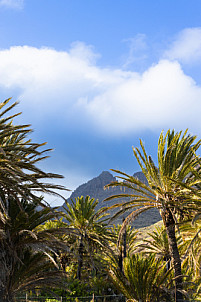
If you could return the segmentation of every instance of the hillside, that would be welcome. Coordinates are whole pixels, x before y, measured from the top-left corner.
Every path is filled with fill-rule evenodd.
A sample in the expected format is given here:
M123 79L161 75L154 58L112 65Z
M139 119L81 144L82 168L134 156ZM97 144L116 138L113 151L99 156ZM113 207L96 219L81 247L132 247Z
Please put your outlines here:
M105 206L109 206L117 202L117 200L108 202L103 202L104 199L110 196L122 193L122 190L118 187L111 188L107 189L104 189L104 186L116 180L110 172L103 171L100 175L90 180L86 183L79 186L71 195L68 200L69 203L71 203L71 199L81 196L85 196L89 195L89 196L99 200L98 208ZM133 226L137 228L145 227L153 224L162 219L157 209L153 209L146 212L141 215L134 221ZM133 176L139 179L145 183L147 183L147 180L142 172L136 172ZM123 216L114 222L121 224ZM124 213L124 217L128 216ZM115 212L111 212L111 214L113 213Z

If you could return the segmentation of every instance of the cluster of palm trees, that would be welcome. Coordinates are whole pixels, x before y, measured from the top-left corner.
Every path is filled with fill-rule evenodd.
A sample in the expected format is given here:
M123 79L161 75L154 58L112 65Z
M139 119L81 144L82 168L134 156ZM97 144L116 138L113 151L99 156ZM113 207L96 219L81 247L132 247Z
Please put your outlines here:
M120 238L126 226L141 213L152 208L158 208L162 218L168 242L169 254L165 256L165 260L170 261L174 271L175 297L175 301L184 301L184 294L189 294L184 289L184 271L189 274L193 266L189 266L190 262L195 260L195 264L197 268L197 274L194 275L194 283L200 284L200 270L201 266L200 259L200 252L198 247L200 243L200 224L197 222L197 227L191 236L185 231L185 226L190 227L192 233L192 228L191 223L197 221L199 223L201 204L201 167L200 158L196 153L200 146L201 140L196 143L196 136L188 134L187 129L182 135L182 132L176 133L170 130L165 134L162 132L159 138L158 145L158 161L157 166L154 162L151 157L147 155L142 141L140 141L141 149L137 148L132 149L141 169L148 181L148 185L135 178L120 171L112 170L118 173L119 180L107 186L119 186L129 188L131 193L127 194L123 193L107 199L121 198L128 199L120 204L117 204L112 207L121 207L119 214L129 210L131 213L127 217L122 225ZM180 239L176 235L176 226L178 229L183 227L183 240L186 246L186 254L184 257L188 258L188 265L184 266L184 270L182 272L182 260L178 245Z
M43 197L44 193L62 196L57 190L67 190L62 186L49 183L47 179L60 179L61 175L44 172L38 167L38 163L47 157L49 149L41 150L45 144L33 143L28 137L31 130L29 125L13 125L13 119L20 114L9 115L11 109L15 107L17 103L10 104L10 99L0 104L0 263L0 302L13 302L19 294L33 290L37 293L46 291L56 295L59 288L62 295L77 295L75 288L84 288L88 293L96 291L100 294L121 293L128 299L135 301L183 301L187 299L201 299L201 229L200 224L201 210L201 168L200 157L196 154L201 144L201 140L196 141L196 136L190 135L187 131L176 133L170 130L165 134L161 133L158 144L158 161L156 165L146 153L143 143L140 141L141 148L133 148L134 154L148 182L148 185L136 178L120 171L112 170L117 173L119 180L108 185L130 188L127 192L107 198L107 200L118 199L117 203L110 207L103 207L97 211L98 201L88 196L79 196L70 203L66 202L62 212L55 208L50 208ZM157 228L144 239L139 239L138 232L129 225L137 216L152 208L158 208L162 218L162 226ZM111 225L112 219L109 214L109 210L117 208L117 211L113 218L123 214L125 218L121 226Z
M56 279L60 278L59 273L54 271L55 279L49 269L50 263L47 258L52 258L52 253L60 246L66 249L66 245L57 239L56 232L48 230L39 231L37 228L46 221L55 217L53 210L48 207L40 195L44 193L60 196L55 190L65 190L65 188L59 185L54 185L46 181L49 179L63 177L52 173L46 173L36 166L37 163L47 157L46 153L51 150L41 150L44 144L34 143L27 137L31 130L29 125L14 125L12 120L20 114L8 115L11 109L15 107L17 103L10 104L9 99L0 104L0 210L0 301L4 302L13 301L16 294L22 290L26 290L43 285L54 285ZM38 205L42 207L42 210L37 210Z

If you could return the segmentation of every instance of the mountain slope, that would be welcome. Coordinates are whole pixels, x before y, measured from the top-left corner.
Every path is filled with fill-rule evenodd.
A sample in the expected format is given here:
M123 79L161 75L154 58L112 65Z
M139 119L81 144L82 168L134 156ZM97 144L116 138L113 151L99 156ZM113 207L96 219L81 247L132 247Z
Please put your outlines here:
M71 204L71 199L75 199L76 197L85 196L89 195L89 196L99 200L98 208L105 206L109 206L115 203L117 203L117 199L107 202L103 202L104 199L110 196L122 193L122 190L118 187L111 188L107 189L104 189L104 186L116 180L116 178L110 173L104 170L99 176L94 178L86 183L81 185L72 193L70 197L67 201ZM153 209L142 214L134 221L132 225L137 228L144 227L148 226L162 219L157 209ZM142 172L138 172L132 175L147 184L147 180ZM123 216L114 222L121 224ZM125 212L124 217L128 216ZM112 210L111 214L115 212Z

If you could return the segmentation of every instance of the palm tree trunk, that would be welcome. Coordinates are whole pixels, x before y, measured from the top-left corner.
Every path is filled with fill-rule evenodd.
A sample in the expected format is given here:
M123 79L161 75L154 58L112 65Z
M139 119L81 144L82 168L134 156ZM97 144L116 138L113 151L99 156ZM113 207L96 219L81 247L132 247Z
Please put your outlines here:
M122 273L123 270L123 263L122 250L122 246L120 246L119 257L118 258L118 262L119 268Z
M7 295L4 290L2 293L0 288L0 301L3 302L14 302L15 300L13 296L11 295Z
M127 254L126 256L127 252L126 239L126 228L125 230L122 237L123 241L123 252L122 249L122 244L120 247L120 252L118 262L119 260L119 266L121 273L123 270L123 259L126 258ZM123 216L122 223L123 223L125 219Z
M178 249L177 242L175 234L175 222L172 214L170 210L166 208L161 214L166 230L168 238L169 245L171 257L173 261L173 265L175 280L176 301L176 302L180 302L184 301L183 298L181 291L183 288L182 282L183 282L182 274L181 269L181 260Z
M126 236L127 238L126 230L125 228L125 230L122 237L123 237L123 258L126 258L127 254L127 240Z
M1 240L0 245L0 301L3 302L14 302L14 298L11 292L8 291L10 280L12 268L12 255L9 256L8 252L4 247L3 240Z
M81 235L81 238L78 250L78 266L77 273L77 277L80 281L81 277L81 270L83 263L83 235Z

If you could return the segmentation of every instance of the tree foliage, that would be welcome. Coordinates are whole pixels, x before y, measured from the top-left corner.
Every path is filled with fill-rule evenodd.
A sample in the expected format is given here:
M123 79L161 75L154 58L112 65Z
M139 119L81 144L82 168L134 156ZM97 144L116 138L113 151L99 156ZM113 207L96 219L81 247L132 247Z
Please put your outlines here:
M61 175L43 171L39 166L40 162L48 157L49 149L44 149L45 143L34 143L29 137L31 130L30 125L18 125L13 123L21 113L9 113L16 107L17 102L11 103L9 99L0 104L0 302L13 302L17 294L31 290L45 289L49 291L57 287L63 288L68 286L86 294L96 289L98 293L102 292L115 291L108 278L109 276L119 291L134 301L171 301L172 295L176 287L176 301L183 301L183 294L189 294L188 298L197 298L201 296L201 253L200 246L201 170L200 157L196 154L201 144L201 140L196 141L196 136L190 135L187 130L183 133L168 130L166 134L161 133L158 143L158 160L157 165L147 153L141 140L139 148L133 148L133 152L148 182L148 185L136 178L115 169L120 180L108 185L129 188L128 192L109 197L107 200L121 198L121 202L110 207L119 209L112 219L126 212L130 213L120 226L111 226L108 222L107 206L97 210L98 201L88 196L82 196L78 197L70 203L66 202L62 212L48 206L43 194L53 194L59 197L64 197L58 192L66 190L65 187L52 183L52 179L61 179ZM149 238L139 245L143 253L136 248L138 239L137 231L128 226L130 222L143 212L153 208L158 208L162 216L164 227L148 234ZM68 294L63 289L61 294ZM69 295L77 295L75 291ZM167 262L173 265L167 267Z
M35 258L40 259L39 263L42 272L42 267L41 260L48 263L44 256L45 255L51 259L49 251L54 249L58 242L53 232L49 231L45 231L37 232L36 227L54 216L53 210L49 208L40 196L42 193L53 194L57 196L61 196L56 190L66 190L63 186L53 184L48 182L48 179L63 177L60 175L42 171L37 165L42 160L47 158L47 153L50 149L41 150L42 144L34 143L28 138L28 134L32 131L29 125L16 125L12 122L20 113L9 115L11 111L18 103L9 104L10 99L0 104L0 207L0 301L13 301L16 290L20 288L20 284L26 282L25 273L19 274L20 270L22 272L28 258L33 260ZM42 206L43 210L35 210L38 205ZM26 257L30 252L30 257ZM35 280L37 279L35 274Z
M107 198L106 200L118 198L129 198L129 200L112 206L111 208L122 207L117 215L132 210L125 220L120 235L122 234L125 226L143 212L153 208L159 208L167 234L169 247L175 275L175 282L177 290L177 300L183 301L182 292L182 283L181 260L178 249L177 242L175 235L175 226L178 220L184 220L190 218L200 207L200 198L192 198L195 186L200 186L200 177L199 170L200 158L195 154L201 144L201 140L196 142L197 137L187 133L187 129L184 133L167 130L166 135L162 131L158 141L158 167L154 162L151 157L146 154L145 147L140 139L141 149L137 148L133 148L134 154L142 171L147 179L148 185L130 175L117 170L112 171L117 172L119 180L107 186L119 186L129 188L131 193L124 193Z
M113 281L123 294L129 299L133 301L140 301L144 302L155 301L164 301L164 297L166 300L168 297L170 302L170 292L165 285L165 282L167 285L167 278L170 272L171 271L166 271L166 267L161 261L161 260L156 258L154 254L150 254L147 258L142 254L137 253L124 259L124 272L121 272L116 266L111 266L109 273Z

